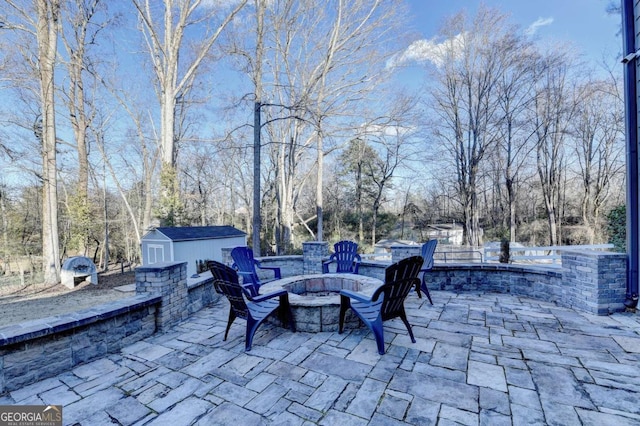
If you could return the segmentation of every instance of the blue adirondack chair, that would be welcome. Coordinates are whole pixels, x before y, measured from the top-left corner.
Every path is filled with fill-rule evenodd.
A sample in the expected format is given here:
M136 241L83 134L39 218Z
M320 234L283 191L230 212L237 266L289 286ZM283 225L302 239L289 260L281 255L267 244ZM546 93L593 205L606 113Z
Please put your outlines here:
M422 272L422 276L421 285L416 287L416 291L420 299L421 297L421 291L425 293L431 305L433 305L429 290L426 284L425 277L428 272L433 268L434 260L434 255L437 245L437 240L433 239L423 244L422 249L422 255L424 262L420 270Z
M373 332L376 340L379 355L385 354L383 326L384 321L399 317L407 329L412 342L416 342L410 325L407 319L404 306L404 301L411 290L416 286L420 286L420 280L417 276L423 261L422 256L413 256L402 260L388 267L385 272L385 283L378 288L369 299L358 293L347 290L340 290L341 302L339 320L339 333L343 333L344 321L347 309L351 308L354 312Z
M242 285L250 291L251 295L255 297L259 294L259 290L262 283L281 278L281 272L279 267L270 267L262 266L260 261L254 258L252 249L245 246L237 246L230 252L234 262L232 266L242 278ZM266 270L271 270L275 277L271 280L260 281L256 268Z
M207 264L214 278L214 287L217 293L224 295L230 302L228 322L223 340L226 342L231 325L237 317L246 320L245 345L245 351L251 351L253 338L258 327L273 313L277 310L281 321L283 325L288 324L294 333L295 327L286 289L254 297L247 289L239 284L237 271L221 263L214 261L208 261Z
M330 257L330 258L322 263L323 273L329 273L329 264L336 262L336 273L349 273L358 274L359 266L361 262L361 257L357 252L358 248L358 244L351 241L340 241L334 244L334 252Z

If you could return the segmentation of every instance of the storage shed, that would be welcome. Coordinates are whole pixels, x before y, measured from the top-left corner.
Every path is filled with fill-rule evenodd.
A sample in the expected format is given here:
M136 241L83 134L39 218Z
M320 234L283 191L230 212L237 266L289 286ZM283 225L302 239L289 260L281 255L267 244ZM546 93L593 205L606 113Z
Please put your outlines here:
M246 233L231 226L202 226L198 227L158 227L151 230L142 237L141 248L143 266L161 262L187 261L187 277L197 273L196 266L196 260L211 260L222 261L222 248L241 246L246 245Z

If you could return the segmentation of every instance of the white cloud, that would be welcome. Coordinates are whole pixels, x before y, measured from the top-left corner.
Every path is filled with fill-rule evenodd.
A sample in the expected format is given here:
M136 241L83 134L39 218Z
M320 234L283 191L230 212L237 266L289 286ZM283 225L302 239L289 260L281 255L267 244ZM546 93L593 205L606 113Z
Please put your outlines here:
M412 126L381 125L375 124L371 124L364 126L362 126L359 133L363 136L370 135L381 138L390 137L402 137L410 134L416 130L416 128Z
M461 33L450 39L445 40L439 43L433 39L428 40L424 39L418 40L412 43L405 51L391 59L387 64L387 67L392 67L399 66L411 63L423 63L429 61L437 66L441 66L444 62L446 55L454 54L462 49L464 45L464 34Z
M525 34L529 36L533 36L538 30L540 27L551 25L554 21L553 17L544 18L540 17L535 21L525 30Z

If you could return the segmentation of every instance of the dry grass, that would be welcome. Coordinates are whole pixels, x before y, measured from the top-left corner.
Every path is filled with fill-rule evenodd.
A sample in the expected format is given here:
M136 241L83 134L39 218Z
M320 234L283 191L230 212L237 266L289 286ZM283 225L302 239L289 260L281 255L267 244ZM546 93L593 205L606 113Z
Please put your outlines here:
M135 273L131 271L121 273L119 268L99 274L97 286L85 281L70 289L60 284L54 286L32 285L7 289L0 296L0 327L21 322L72 312L133 295L132 294L114 290L115 287L135 283Z

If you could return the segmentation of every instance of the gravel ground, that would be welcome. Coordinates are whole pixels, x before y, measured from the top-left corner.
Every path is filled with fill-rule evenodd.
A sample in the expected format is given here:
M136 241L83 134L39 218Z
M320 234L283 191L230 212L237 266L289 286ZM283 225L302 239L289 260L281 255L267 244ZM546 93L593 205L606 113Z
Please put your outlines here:
M99 274L97 286L84 282L77 284L74 289L70 289L60 284L55 286L34 288L30 287L15 290L9 293L0 296L0 327L22 322L75 311L122 298L131 296L132 294L113 289L123 285L135 283L135 272L128 272L122 273L118 270Z

